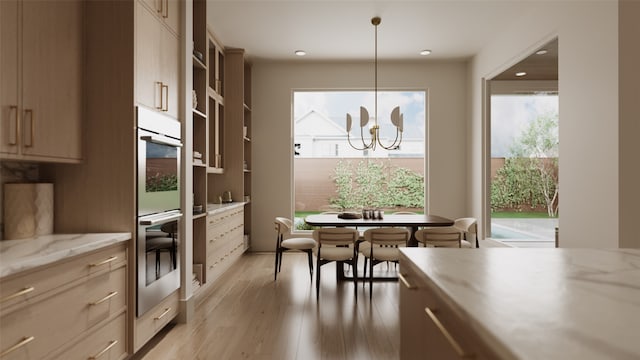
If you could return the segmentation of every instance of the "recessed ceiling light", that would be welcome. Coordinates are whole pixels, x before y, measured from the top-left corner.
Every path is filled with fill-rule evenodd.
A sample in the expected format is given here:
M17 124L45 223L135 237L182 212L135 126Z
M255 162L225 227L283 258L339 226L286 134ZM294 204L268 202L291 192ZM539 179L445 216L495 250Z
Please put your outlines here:
M306 51L302 50L297 50L293 53L295 53L295 55L300 56L305 56L307 54Z
M522 71L523 72L518 72L514 74L518 77L521 77L527 75L527 73Z
M419 52L420 55L425 56L429 55L433 52L431 50L425 49Z
M548 51L546 49L543 49L539 50L534 54L539 55L543 55L547 53Z

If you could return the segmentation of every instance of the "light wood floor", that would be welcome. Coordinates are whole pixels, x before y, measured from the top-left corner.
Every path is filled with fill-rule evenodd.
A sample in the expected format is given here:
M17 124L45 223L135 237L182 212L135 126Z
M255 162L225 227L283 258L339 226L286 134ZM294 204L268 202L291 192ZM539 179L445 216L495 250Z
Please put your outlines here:
M273 279L274 254L247 254L225 274L224 278L214 285L211 293L196 307L194 319L187 324L178 324L163 332L136 357L148 360L173 359L399 359L399 291L397 281L374 282L373 287L373 301L369 301L368 285L358 284L358 302L354 301L353 282L336 282L334 263L322 266L320 300L316 302L315 285L310 281L305 253L292 252L285 254L281 271L275 283ZM386 272L396 273L392 264L389 271L384 263L374 267L379 274Z

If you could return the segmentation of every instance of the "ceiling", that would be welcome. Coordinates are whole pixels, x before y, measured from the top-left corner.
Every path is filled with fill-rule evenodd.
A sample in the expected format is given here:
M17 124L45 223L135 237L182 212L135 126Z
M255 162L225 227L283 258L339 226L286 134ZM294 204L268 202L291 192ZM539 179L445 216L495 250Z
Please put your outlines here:
M442 60L462 60L470 58L477 53L492 39L511 26L517 26L519 16L535 5L549 0L390 0L378 1L356 0L292 0L280 1L258 0L207 0L207 18L210 27L219 41L226 46L244 48L250 59L285 61L352 61L373 60L375 28L371 23L371 17L380 16L382 21L378 28L378 56L380 60L413 61ZM538 69L536 77L557 77L557 41L555 54L526 60ZM433 54L426 56L418 55L422 49L430 49ZM306 50L307 56L299 57L293 53L297 50ZM543 75L543 69L552 69ZM504 76L512 73L511 68Z

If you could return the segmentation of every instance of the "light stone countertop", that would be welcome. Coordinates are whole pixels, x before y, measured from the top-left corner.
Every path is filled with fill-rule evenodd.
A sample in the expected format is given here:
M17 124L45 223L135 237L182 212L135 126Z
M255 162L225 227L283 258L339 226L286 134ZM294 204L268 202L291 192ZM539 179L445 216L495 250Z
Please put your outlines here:
M640 249L516 249L512 248L446 249L405 248L400 251L421 270L428 282L434 285L438 294L454 308L463 319L497 353L508 359L640 359Z
M240 207L242 207L247 203L245 202L231 202L233 203L211 204L212 203L207 204L207 215L214 215L217 213L229 210Z
M0 240L0 278L34 268L40 266L49 264L62 259L100 249L121 242L131 240L132 236L131 233L90 233L86 234L57 234L40 236L33 238L14 240Z

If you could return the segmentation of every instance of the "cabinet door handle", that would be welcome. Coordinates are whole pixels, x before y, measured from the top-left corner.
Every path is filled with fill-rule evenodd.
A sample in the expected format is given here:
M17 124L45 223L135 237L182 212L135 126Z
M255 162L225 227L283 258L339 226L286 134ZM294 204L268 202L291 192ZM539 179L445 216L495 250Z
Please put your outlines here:
M163 103L162 105L163 98L162 94L163 84L162 82L156 81L155 84L157 86L156 88L158 92L157 93L159 96L159 101L158 101L155 103L160 105L154 107L158 110L162 110L163 108ZM155 96L155 90L154 92L154 98ZM156 97L155 99L157 100L158 98Z
M88 360L93 360L97 359L102 356L114 346L119 342L117 340L113 340L109 342L109 343L105 348L95 355L88 358Z
M161 93L161 97L164 93L164 97L162 101L161 102L162 111L168 111L168 102L169 98L168 85L164 84L162 84Z
M29 293L35 290L35 288L33 287L27 287L13 294L7 296L1 299L0 298L0 303L2 303L4 302Z
M11 121L11 119L11 115L14 114L13 123L13 129L11 129L11 122L10 123L9 127L10 125L9 132L10 132L9 139L9 145L17 145L18 137L18 114L19 114L17 106L13 105L9 106L9 121Z
M164 12L163 8L164 4L164 0L157 0L157 3L159 3L159 7L157 7L157 11L159 14L163 14Z
M154 320L159 320L161 319L171 311L171 308L166 308L160 315L154 318Z
M102 261L96 263L92 263L88 265L91 267L95 267L107 264L114 261L119 257L116 256L112 256Z
M113 291L101 299L94 302L90 302L89 305L94 306L102 303L118 295L118 293L117 291Z
M24 114L24 120L25 122L28 117L30 123L29 140L29 142L25 141L25 147L33 147L34 139L34 127L33 110L31 109L25 109Z
M169 16L169 0L165 0L166 2L163 13L163 18L168 18Z
M34 336L30 336L28 337L24 337L21 341L9 348L0 353L0 357L3 357L16 350L26 345L35 339L35 337Z
M434 310L433 310L426 306L425 311L428 316L432 321L447 340L459 357L464 358L472 358L476 356L472 353L467 353L463 350L461 346L454 338L451 334L444 326L440 321L436 315Z
M408 280L404 277L402 273L399 273L398 276L400 280L409 290L413 290L417 288L417 286L415 286L408 282Z

